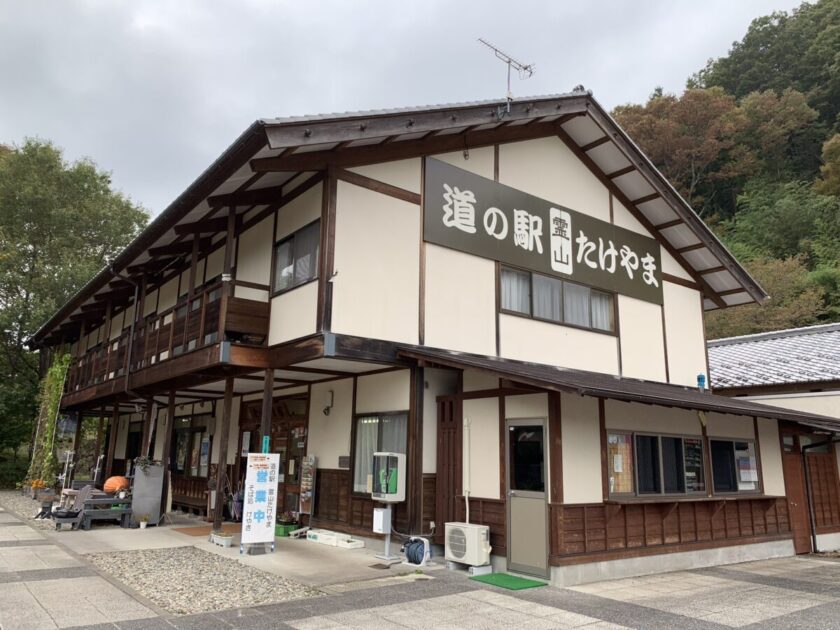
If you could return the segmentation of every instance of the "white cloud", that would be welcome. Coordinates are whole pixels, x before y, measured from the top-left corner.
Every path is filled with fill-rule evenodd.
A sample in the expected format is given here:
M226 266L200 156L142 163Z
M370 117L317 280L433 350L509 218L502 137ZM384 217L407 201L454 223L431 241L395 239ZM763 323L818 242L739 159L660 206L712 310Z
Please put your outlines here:
M0 99L0 142L19 142L28 135L49 138L64 148L69 159L87 155L112 173L115 185L157 215L255 118L483 99L504 96L506 69L475 41L482 35L522 61L536 64L537 73L529 80L511 85L516 95L564 92L584 83L606 107L644 100L657 84L669 91L681 91L687 77L712 57L725 54L732 41L740 39L753 18L799 4L788 0L710 0L703 2L604 0L582 3L496 0L467 2L368 0L361 2L206 1L200 0L117 2L107 0L40 2L0 0L0 71L4 84Z

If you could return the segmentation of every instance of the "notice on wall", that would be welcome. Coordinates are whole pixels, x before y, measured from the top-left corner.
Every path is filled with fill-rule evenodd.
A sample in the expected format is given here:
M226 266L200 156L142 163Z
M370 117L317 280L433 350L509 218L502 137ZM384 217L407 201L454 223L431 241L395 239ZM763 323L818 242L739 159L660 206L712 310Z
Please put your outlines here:
M316 457L313 455L309 455L302 458L301 468L300 491L300 503L299 512L302 514L312 514L314 502L315 480L316 470Z
M275 534L275 522L277 501L279 461L279 454L248 453L244 494L241 540L242 544L273 542Z
M660 245L655 239L595 218L583 212L571 209L428 157L425 164L424 213L424 241L549 275L571 280L658 304L663 303Z

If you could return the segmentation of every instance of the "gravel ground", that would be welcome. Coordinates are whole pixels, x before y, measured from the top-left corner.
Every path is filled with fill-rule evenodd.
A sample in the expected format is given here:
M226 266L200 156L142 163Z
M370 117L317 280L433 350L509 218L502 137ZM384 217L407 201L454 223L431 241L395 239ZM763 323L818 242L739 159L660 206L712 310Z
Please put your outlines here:
M35 519L31 518L40 510L40 503L27 496L22 495L19 491L9 490L11 491L0 491L0 505L20 517L26 520L28 524L37 529L55 530L55 526L51 519Z
M318 596L320 592L297 582L244 565L234 559L221 556L193 547L141 550L87 555L86 559L101 570L112 575L168 611L177 614L187 614L216 611L236 607L244 607Z

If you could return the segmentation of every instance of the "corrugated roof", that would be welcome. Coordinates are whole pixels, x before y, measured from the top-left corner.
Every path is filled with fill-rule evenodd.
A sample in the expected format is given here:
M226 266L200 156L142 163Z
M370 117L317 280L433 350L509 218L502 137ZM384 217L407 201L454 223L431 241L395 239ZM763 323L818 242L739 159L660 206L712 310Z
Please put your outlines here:
M801 383L808 384L840 380L840 323L829 324L727 338L709 342L710 381L713 389L752 387Z
M398 352L400 356L461 369L470 368L493 373L509 380L550 390L572 392L583 395L629 402L636 402L687 409L791 421L828 431L840 432L840 420L822 415L765 405L745 399L717 395L689 387L621 377L614 375L564 368L500 358L443 350L406 348Z

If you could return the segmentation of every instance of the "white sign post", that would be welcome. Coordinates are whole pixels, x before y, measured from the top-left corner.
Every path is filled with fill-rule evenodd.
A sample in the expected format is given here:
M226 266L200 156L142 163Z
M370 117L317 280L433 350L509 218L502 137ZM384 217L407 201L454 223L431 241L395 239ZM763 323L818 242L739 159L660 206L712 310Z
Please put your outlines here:
M270 543L272 553L275 546L275 532L279 463L279 453L248 453L243 509L240 554L244 553L246 544L263 543Z

